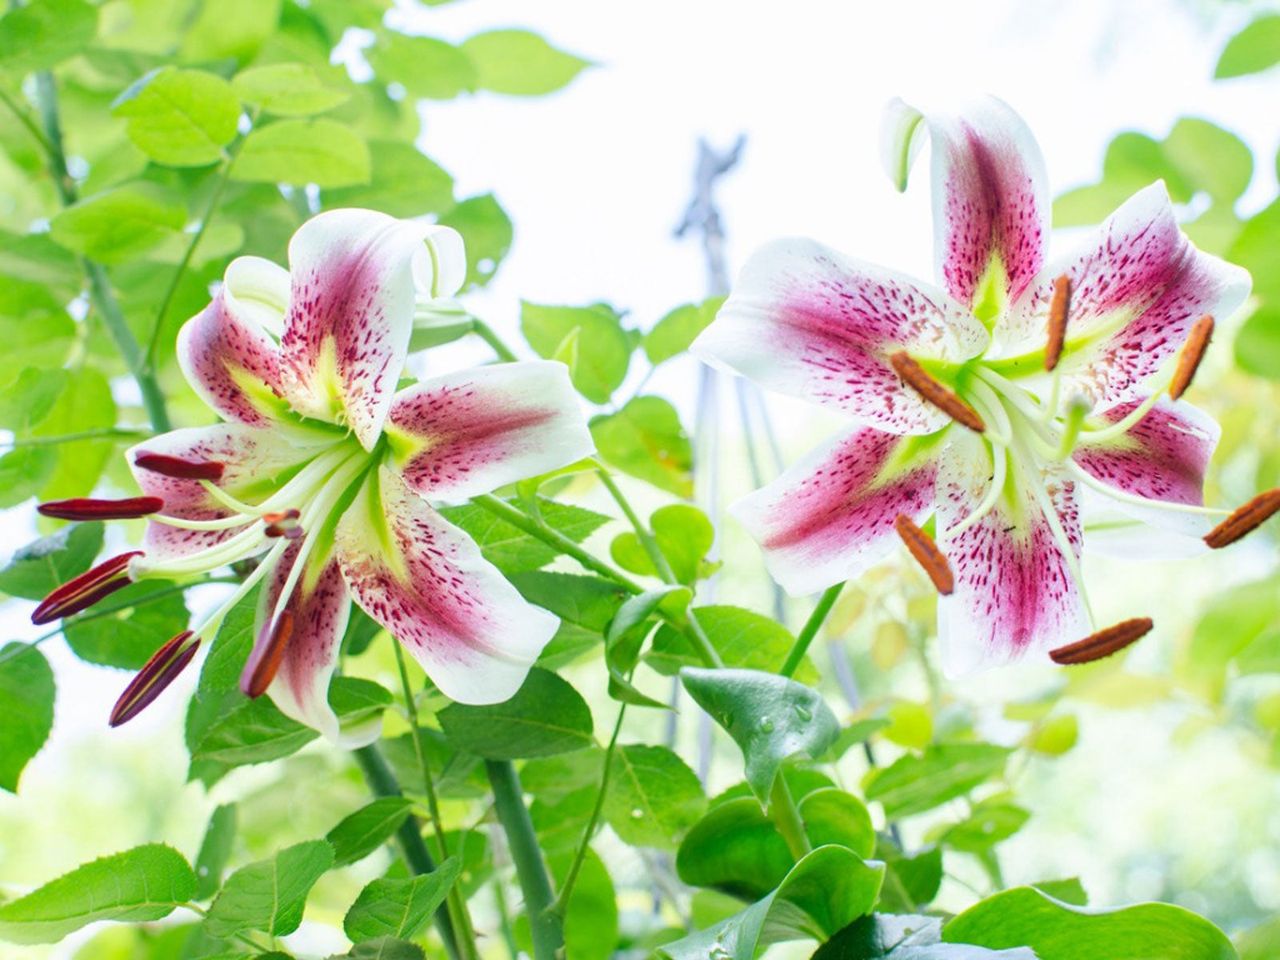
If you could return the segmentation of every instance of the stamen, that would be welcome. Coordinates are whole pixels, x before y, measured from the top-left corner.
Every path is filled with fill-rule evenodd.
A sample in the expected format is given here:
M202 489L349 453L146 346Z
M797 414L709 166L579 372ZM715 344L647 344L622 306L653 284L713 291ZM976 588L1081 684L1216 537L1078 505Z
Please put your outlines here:
M915 390L927 401L940 409L958 423L976 432L984 432L985 425L979 414L955 392L932 377L914 359L904 352L896 352L890 356L890 363L901 379Z
M272 511L263 514L262 518L265 523L270 524L278 524L290 520L297 520L301 515L299 510L295 508L290 508L284 511Z
M1071 284L1070 277L1064 274L1055 280L1048 320L1048 326L1044 365L1047 371L1054 371L1060 359L1065 339Z
M268 689L280 667L284 652L293 630L293 614L286 610L279 614L267 645L261 658L242 682L242 690L250 698L259 697Z
M193 634L189 629L177 635L157 650L126 687L115 704L109 718L109 725L114 728L133 718L158 697L192 660L200 645L200 637L188 643Z
M1276 488L1260 494L1234 511L1223 521L1204 536L1205 544L1214 549L1220 549L1237 541L1258 527L1280 510L1280 488Z
M1214 328L1214 320L1212 316L1204 315L1194 324L1180 352L1176 369L1169 387L1169 396L1175 400L1179 399L1192 382L1209 344Z
M156 513L163 509L164 503L160 497L143 496L116 500L85 498L76 498L42 503L37 506L37 512L44 516L75 521L126 519L138 518Z
M144 555L140 551L131 551L112 558L66 582L52 591L38 606L32 615L32 624L41 625L82 611L98 601L132 582L128 569L131 559Z
M1051 650L1049 655L1053 661L1061 665L1072 665L1092 662L1110 656L1132 644L1145 635L1153 628L1153 620L1144 617L1126 620L1097 632L1079 641Z
M899 514L895 521L895 528L909 551L929 577L940 594L949 595L954 591L954 577L947 559L935 542L906 515Z
M195 461L167 455L141 452L135 456L134 463L140 468L168 477L178 479L218 481L222 478L225 468L224 463L213 461Z

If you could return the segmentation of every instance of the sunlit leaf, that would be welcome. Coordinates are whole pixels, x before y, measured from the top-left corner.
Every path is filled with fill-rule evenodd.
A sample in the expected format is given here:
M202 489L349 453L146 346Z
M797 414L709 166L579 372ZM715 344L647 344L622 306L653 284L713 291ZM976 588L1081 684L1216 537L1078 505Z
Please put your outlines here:
M16 794L22 770L42 747L51 732L54 714L55 684L53 673L46 659L35 646L14 642L0 648L0 699L4 704L4 721L0 726L0 788Z
M471 37L462 44L461 49L475 67L477 87L494 92L526 96L546 95L569 84L590 62L552 47L539 35L523 30L505 29L491 31Z

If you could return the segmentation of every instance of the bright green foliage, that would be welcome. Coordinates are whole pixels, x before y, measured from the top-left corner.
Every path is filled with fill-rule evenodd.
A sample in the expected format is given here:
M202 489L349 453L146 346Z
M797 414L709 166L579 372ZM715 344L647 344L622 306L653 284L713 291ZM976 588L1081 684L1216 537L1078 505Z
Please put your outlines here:
M286 183L298 185L315 184L321 187L339 187L366 183L370 180L372 163L367 143L351 128L332 119L287 119L254 129L245 139L230 175L233 179L246 182Z
M50 68L84 49L93 38L97 28L98 11L84 0L33 0L28 4L12 5L0 20L0 71L11 77Z
M587 399L598 404L607 403L626 377L632 349L631 338L621 325L622 316L609 306L601 304L585 307L551 306L526 302L521 304L521 330L531 347L542 357L555 357L567 339L577 337L577 362L571 365L571 374L574 385Z
M1221 53L1214 74L1218 78L1231 78L1260 72L1268 69L1280 62L1280 14L1260 16L1232 38Z
M411 145L394 140L375 140L368 143L371 159L371 172L368 184L328 189L323 194L327 207L365 207L380 210L394 216L419 216L428 211L446 211L453 207L453 179L447 172Z
M214 73L165 67L143 77L124 92L113 107L114 115L127 118L127 132L133 143L155 162L171 166L202 166L222 158L224 148L235 136L240 115L240 103L230 84Z
M0 699L4 704L4 722L0 726L0 788L16 794L20 776L25 766L44 744L52 728L54 712L55 684L53 673L45 657L33 646L13 642L0 647Z
M455 882L461 869L461 862L455 857L450 857L429 874L403 879L385 878L373 881L364 888L346 915L344 929L348 937L356 944L385 937L405 939L413 937L424 928Z
M614 754L612 772L604 810L606 818L620 838L631 845L673 849L690 826L698 820L706 803L698 776L673 752L666 747L632 744L619 747Z
M726 665L753 670L772 671L780 669L795 639L787 629L770 618L745 608L716 605L696 608L696 615L699 623ZM651 650L645 657L646 663L659 672L673 676L684 666L697 666L703 664L685 633L665 624L656 632ZM817 675L811 663L803 660L796 677L810 683Z
M334 866L342 866L359 861L377 849L390 838L411 813L412 802L403 797L392 796L380 798L348 815L327 834L326 838L334 849Z
M479 88L499 93L527 96L538 96L554 92L570 83L584 67L589 65L588 61L556 49L539 36L528 31L507 29L491 31L474 36L463 43L461 51L474 64L476 83Z
M463 238L467 252L467 287L483 286L493 277L499 264L506 256L513 241L513 227L509 216L492 194L484 194L464 199L441 215L439 222L458 231Z
M413 943L392 938L378 938L357 944L346 954L329 958L332 960L424 960L425 956L422 948Z
M638 661L644 642L651 632L654 618L662 614L683 619L693 592L683 587L667 586L632 596L618 607L605 632L605 660L609 675L609 695L614 699L624 703L666 710L668 705L642 693L631 683L630 676Z
M1244 370L1254 375L1280 381L1280 304L1273 303L1254 312L1243 325L1235 339L1234 348L1236 363Z
M455 702L440 712L438 718L446 737L457 746L486 759L501 760L545 756L585 748L593 743L593 723L589 707L574 687L557 675L534 667L519 691L507 702L486 706L474 706Z
M649 527L660 550L678 581L690 585L714 572L715 566L704 562L715 541L715 530L709 518L698 508L684 504L672 504L658 509L650 516ZM611 556L619 565L632 572L649 575L659 574L635 532L627 531L615 538L610 547Z
M152 250L185 226L187 216L177 196L153 184L137 183L126 185L95 195L58 214L51 222L51 236L58 243L72 251L106 263L117 263L137 257Z
M294 932L300 925L307 896L312 886L333 864L333 848L326 841L309 841L282 850L273 857L241 868L231 875L214 901L205 920L205 928L212 937L224 939L253 931L264 931L276 937Z
M591 420L591 433L601 457L624 472L644 480L659 488L683 497L691 497L693 492L692 461L692 446L674 406L663 398L649 395L634 398L615 414L602 415Z
M468 505L442 509L442 513L450 522L466 531L480 546L485 558L508 574L538 570L553 561L558 554L555 549L480 506ZM578 543L610 520L607 516L575 506L540 499L539 512L545 522L559 533Z
M301 63L281 63L249 68L236 75L232 82L234 92L244 103L270 114L281 116L307 116L327 111L347 101L351 95L346 91L328 86L311 66Z
M96 604L79 617L68 619L64 626L64 637L75 654L86 662L134 670L140 668L161 645L187 627L189 615L181 593L174 590L173 585L158 581L147 581L132 585ZM117 611L104 617L101 612L107 610Z
M57 533L39 539L15 552L8 566L0 571L0 590L12 596L35 600L41 599L57 586L87 570L102 547L104 532L102 523L92 522L63 527Z
M194 896L198 900L209 899L221 888L223 873L231 857L236 834L237 818L237 808L235 804L224 804L216 808L211 816L194 865L197 884Z
M376 44L368 53L368 59L381 81L400 83L411 96L437 100L446 100L476 89L476 67L464 51L444 41L424 36L407 36L386 30L379 34Z
M714 318L724 298L716 297L702 302L682 305L663 316L643 338L643 348L649 360L655 366L686 352L689 346L697 336Z
M931 745L920 755L904 755L887 768L873 772L866 783L866 797L881 802L887 816L894 819L926 811L966 793L1000 774L1010 753L1007 749L993 745L960 743Z

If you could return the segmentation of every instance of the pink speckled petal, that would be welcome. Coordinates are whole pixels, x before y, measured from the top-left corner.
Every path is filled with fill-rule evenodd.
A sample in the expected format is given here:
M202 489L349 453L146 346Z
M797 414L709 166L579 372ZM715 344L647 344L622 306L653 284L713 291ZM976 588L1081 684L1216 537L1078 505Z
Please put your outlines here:
M1251 290L1248 272L1196 249L1179 230L1163 182L1139 191L1107 220L1084 250L1049 266L1014 309L1005 328L996 332L1003 353L1013 355L1042 347L1054 278L1066 273L1072 282L1066 341L1061 366L1064 394L1079 393L1101 409L1125 402L1145 392L1145 380L1178 351L1195 321L1207 313L1222 321L1242 304ZM1033 373L1040 365L1034 357L1029 366Z
M798 461L774 482L738 501L730 510L762 548L770 575L791 595L805 595L859 575L901 545L893 524L900 513L919 523L932 512L934 487L941 437L904 438L865 426L844 432Z
M1095 444L1087 443L1087 432L1072 458L1077 465L1105 485L1125 494L1150 500L1197 506L1202 505L1204 476L1221 432L1214 419L1184 401L1174 402L1162 400L1121 437ZM1208 517L1146 507L1115 499L1111 503L1119 511L1141 521L1198 541L1214 524ZM1101 423L1115 423L1141 404L1138 399L1116 406L1096 419Z
M125 454L139 487L147 495L160 497L164 502L162 514L189 520L210 520L230 516L230 512L210 496L199 481L171 478L133 465L135 454L145 452L166 455L196 462L213 461L226 465L219 486L238 499L260 500L278 486L280 475L300 467L324 448L313 446L296 446L277 432L236 423L228 423L204 427L180 429L142 441ZM147 523L144 544L149 560L177 559L216 544L235 534L237 530L191 530L175 528L153 519Z
M987 295L984 281L993 280L996 309L1014 300L1027 288L1042 267L1047 248L1050 219L1050 198L1043 158L1035 140L1022 118L1004 102L988 96L959 114L925 114L932 147L932 176L936 258L939 281L957 302L974 309Z
M416 221L399 220L374 211L345 209L325 212L309 220L294 234L288 249L293 288L281 343L281 379L284 393L296 411L313 418L347 425L368 450L378 439L404 365L417 296L450 295L462 242L453 230ZM430 279L430 289L419 290Z
M592 453L594 445L565 364L552 361L531 361L474 368L421 381L396 395L385 427L396 464L407 483L423 496L449 500L464 499L564 466Z
M275 315L277 322L288 294L288 274L281 268L263 259L246 257L232 261L210 304L182 327L177 339L177 357L188 382L210 407L229 420L262 427L278 419L288 406L281 397L279 349L263 324Z
M484 559L474 541L439 515L392 470L384 467L369 481L338 524L336 548L341 570L357 603L396 637L446 696L460 703L483 704L502 702L518 691L529 669L558 627L558 618L528 603L491 563Z
M1030 466L1031 476L1011 462L1010 471L1016 471L997 505L984 519L955 536L949 532L974 510L985 496L992 474L992 458L985 441L964 431L952 431L952 445L943 455L938 484L938 512L939 546L948 558L955 577L955 592L939 600L939 636L943 666L948 676L962 676L982 668L1007 663L1087 636L1091 630L1080 590L1046 516L1035 498L1032 483L1044 489L1078 559L1081 535L1075 485L1054 471Z
M863 424L900 434L933 434L951 421L903 384L888 362L889 355L902 349L919 359L961 363L981 353L989 339L982 325L940 291L889 270L847 258L815 242L795 238L766 244L747 261L733 292L712 323L696 340L691 351L707 362L748 377L768 389L796 396L841 411Z

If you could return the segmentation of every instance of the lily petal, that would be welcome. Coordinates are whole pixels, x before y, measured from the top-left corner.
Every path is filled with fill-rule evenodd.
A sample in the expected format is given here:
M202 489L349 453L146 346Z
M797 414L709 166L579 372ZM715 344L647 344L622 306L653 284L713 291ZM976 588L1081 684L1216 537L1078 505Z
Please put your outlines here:
M1034 493L1035 484L1043 488L1077 562L1081 538L1075 484L1051 471L1010 463L1011 474L995 507L981 520L956 534L952 532L982 501L989 489L993 472L991 453L981 438L955 430L952 445L942 459L938 485L938 514L939 544L951 564L956 584L954 594L939 599L939 635L944 671L953 678L1049 649L1092 632L1088 616L1072 567Z
M917 359L959 364L981 353L990 339L981 324L942 292L897 273L845 257L811 240L793 239L768 243L749 259L733 292L709 327L701 333L690 350L706 362L750 378L766 388L799 397L838 410L867 425L900 434L929 434L949 423L947 416L904 385L888 361L888 355L904 350Z
M289 246L292 291L281 344L283 390L294 410L307 416L349 426L364 447L371 450L378 438L405 361L420 284L430 283L423 296L447 296L456 291L462 239L451 229L415 221L399 220L374 211L347 209L325 212L306 222L294 235Z
M407 483L422 496L450 500L468 498L516 481L541 474L581 459L593 451L594 445L564 364L552 361L531 361L474 368L425 380L396 394L385 428L396 463Z
M729 509L763 549L768 572L791 595L806 595L861 574L900 545L894 522L900 513L918 522L931 512L941 437L901 437L864 426L844 432L795 463L774 482L740 500Z
M473 704L498 703L510 698L521 686L529 669L558 627L558 618L528 603L491 563L483 558L475 541L443 519L392 470L383 467L371 477L337 526L336 549L341 570L357 603L401 642L445 695L458 702Z

